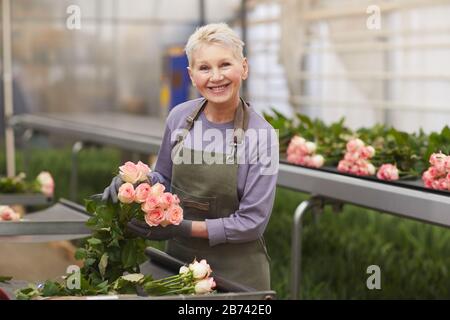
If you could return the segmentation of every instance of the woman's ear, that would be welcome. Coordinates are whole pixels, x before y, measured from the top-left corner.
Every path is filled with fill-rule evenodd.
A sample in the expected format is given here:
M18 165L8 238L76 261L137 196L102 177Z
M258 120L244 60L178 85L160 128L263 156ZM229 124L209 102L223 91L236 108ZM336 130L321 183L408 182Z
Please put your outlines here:
M188 73L191 80L193 86L196 87L196 85L194 81L193 76L192 69L189 67L187 67Z
M247 60L247 58L244 58L242 64L243 62L243 69L242 80L246 80L248 77L249 68Z

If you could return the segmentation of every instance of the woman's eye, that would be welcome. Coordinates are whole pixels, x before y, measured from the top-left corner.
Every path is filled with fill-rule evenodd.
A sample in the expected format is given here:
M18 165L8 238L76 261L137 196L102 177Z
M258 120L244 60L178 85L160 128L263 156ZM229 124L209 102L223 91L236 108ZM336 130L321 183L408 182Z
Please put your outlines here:
M231 64L227 62L226 62L222 64L223 67L227 67L232 65Z
M199 70L201 71L205 71L209 69L207 66L200 66Z

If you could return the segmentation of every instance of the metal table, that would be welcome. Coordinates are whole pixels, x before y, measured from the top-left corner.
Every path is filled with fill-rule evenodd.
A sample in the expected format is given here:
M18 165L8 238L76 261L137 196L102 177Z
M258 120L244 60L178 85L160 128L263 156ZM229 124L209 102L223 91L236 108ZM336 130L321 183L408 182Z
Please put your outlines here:
M414 182L382 182L373 178L361 178L342 174L324 169L311 169L284 163L280 163L280 167L278 179L278 185L295 190L313 194L312 198L301 203L295 210L292 234L291 298L295 299L299 296L301 268L300 264L301 252L301 221L305 213L315 208L330 204L338 205L342 203L348 203L424 222L450 228L450 193L444 191L440 192L423 188L420 183Z
M4 194L0 194L0 205L42 205L49 204L54 200L50 197L46 197L45 195L41 194L34 194L30 193L26 194L6 194L2 193Z
M87 228L85 224L89 217L87 213L81 205L62 199L60 201L47 209L28 214L20 221L6 221L0 222L0 241L5 242L44 242L64 240L68 240L86 237L91 234L91 230Z
M158 118L145 116L139 116L122 113L100 113L96 114L88 113L70 113L64 114L43 113L39 114L24 114L13 116L10 120L8 124L16 128L23 128L68 137L76 140L114 146L127 150L149 153L157 153L163 136L165 121Z
M216 283L217 294L201 295L183 295L161 296L148 296L139 289L138 295L107 295L78 297L74 296L66 297L54 297L42 298L46 300L270 300L275 299L276 294L273 290L263 291L258 291L254 289L226 279L219 275L212 273ZM148 247L145 252L149 260L140 266L140 271L144 274L152 274L153 278L158 279L177 274L180 268L184 263L155 248ZM0 283L0 288L10 299L14 299L14 291L28 285L23 281L13 280L6 283Z

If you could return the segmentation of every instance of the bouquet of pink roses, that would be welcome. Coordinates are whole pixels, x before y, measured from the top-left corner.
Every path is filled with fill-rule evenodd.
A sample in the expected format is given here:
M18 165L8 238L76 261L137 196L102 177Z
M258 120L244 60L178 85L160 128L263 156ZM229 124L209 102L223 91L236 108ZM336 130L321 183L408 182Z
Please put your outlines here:
M134 203L139 204L141 209L144 213L144 219L149 226L161 226L165 227L170 224L179 225L183 219L183 209L179 206L180 201L177 195L166 192L164 185L157 183L152 186L146 182L148 173L152 171L148 166L139 161L137 164L128 161L125 165L120 167L120 177L126 182L119 187L118 197L119 201L124 204L130 204ZM135 189L135 183L140 183Z

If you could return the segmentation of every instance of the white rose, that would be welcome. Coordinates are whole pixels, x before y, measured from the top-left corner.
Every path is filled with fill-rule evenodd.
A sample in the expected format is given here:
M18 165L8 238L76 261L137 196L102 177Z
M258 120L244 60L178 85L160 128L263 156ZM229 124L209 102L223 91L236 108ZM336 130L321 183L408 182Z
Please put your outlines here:
M194 261L194 263L190 264L189 268L193 273L193 277L196 279L203 279L209 275L210 271L211 270L209 266L206 262L206 260L201 260L205 262L202 262Z
M190 271L188 267L184 266L182 266L179 270L179 274L185 274L189 272Z
M213 278L208 278L200 281L195 284L195 293L200 294L208 293L211 292L216 285Z
M310 141L309 141L305 143L306 147L307 151L308 149L308 154L311 154L315 152L317 148L315 143Z

